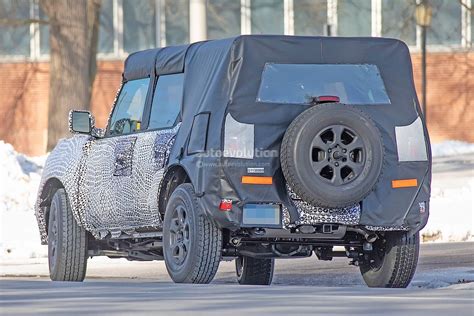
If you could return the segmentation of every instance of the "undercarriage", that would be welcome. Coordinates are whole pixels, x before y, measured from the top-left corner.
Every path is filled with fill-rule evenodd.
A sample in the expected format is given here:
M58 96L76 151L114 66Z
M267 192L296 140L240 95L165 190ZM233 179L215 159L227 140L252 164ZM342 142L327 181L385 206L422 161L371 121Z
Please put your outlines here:
M280 258L278 259L309 257L314 253L319 260L331 260L335 257L346 257L352 259L351 264L357 265L373 251L373 243L383 238L383 232L372 232L361 228L335 224L322 224L318 225L305 225L289 230L284 229L244 228L236 232L226 231L223 239L222 260L230 260L242 256L257 258ZM142 261L163 260L163 235L161 231L152 231L143 233L136 233L132 236L124 234L121 238L97 240L89 236L89 257L100 256L106 256L110 258L126 258L127 260Z

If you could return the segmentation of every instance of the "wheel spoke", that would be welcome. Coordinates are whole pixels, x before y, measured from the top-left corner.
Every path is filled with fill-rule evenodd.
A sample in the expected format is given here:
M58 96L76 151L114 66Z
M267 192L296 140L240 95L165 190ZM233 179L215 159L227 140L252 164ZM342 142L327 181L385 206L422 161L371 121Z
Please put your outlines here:
M340 125L334 125L336 126L332 126L331 129L333 131L334 137L334 143L341 143L342 138L342 134L344 130L344 127Z
M191 248L189 246L190 244L190 240L188 239L183 239L183 244L187 250Z
M183 244L182 243L178 245L179 252L178 253L178 258L180 262L183 262L185 260L187 252Z
M185 211L183 207L180 207L177 209L178 217L180 224L184 224L185 222L186 215Z
M357 163L352 161L348 161L347 164L348 167L354 172L354 176L356 176L360 174L364 166L364 164L362 163Z
M356 136L351 143L346 146L345 146L349 152L355 149L359 148L363 148L364 146L363 141L360 139L361 138Z
M340 169L336 169L335 171L334 169L334 174L331 182L338 186L342 184L344 182L341 175Z
M178 232L179 228L179 226L178 219L172 219L172 221L171 221L169 229L170 231L171 232L175 234Z
M173 254L174 252L178 246L179 244L180 243L176 240L173 240L170 245L170 249L172 250Z
M322 140L320 134L313 139L311 146L311 148L318 148L324 150L322 151L326 151L329 147L329 143L326 143Z
M312 166L315 173L319 175L322 169L328 165L326 160L321 160L323 161L312 161Z

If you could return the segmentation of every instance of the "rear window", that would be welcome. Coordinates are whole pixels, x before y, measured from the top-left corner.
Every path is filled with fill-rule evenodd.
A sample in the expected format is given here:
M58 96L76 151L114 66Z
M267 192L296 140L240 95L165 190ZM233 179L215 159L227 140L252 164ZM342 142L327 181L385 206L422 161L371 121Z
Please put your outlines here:
M376 65L368 64L277 64L269 63L265 65L257 98L257 102L299 104L309 104L315 97L324 96L338 96L341 103L352 104L389 104L390 100L387 94L382 78Z

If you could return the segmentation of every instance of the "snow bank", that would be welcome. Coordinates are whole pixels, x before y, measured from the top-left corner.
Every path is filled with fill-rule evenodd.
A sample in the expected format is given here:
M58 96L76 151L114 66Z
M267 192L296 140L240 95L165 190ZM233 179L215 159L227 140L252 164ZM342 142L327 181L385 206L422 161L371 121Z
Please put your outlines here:
M47 254L47 246L40 246L40 239L33 208L35 201L41 173L47 156L30 158L16 152L12 146L0 140L0 259L9 258L31 258L42 257ZM433 180L433 191L431 203L431 212L429 224L423 231L425 241L457 241L472 240L473 229L474 181L471 176L470 182L462 186L446 187L445 180L435 178ZM474 153L474 144L456 141L447 141L439 144L433 144L432 150L434 157Z
M474 241L474 180L472 177L466 184L453 187L441 178L434 174L430 203L430 215L427 226L421 231L424 242L428 242L432 241L439 242L464 241Z
M40 246L40 239L33 207L35 202L42 169L46 159L46 156L30 158L16 152L11 145L0 141L0 213L0 258L7 257L31 257L44 256L47 252L46 246Z
M432 156L435 157L454 156L464 154L474 154L474 143L470 143L461 141L452 140L448 140L440 143L435 143L431 145L432 151Z

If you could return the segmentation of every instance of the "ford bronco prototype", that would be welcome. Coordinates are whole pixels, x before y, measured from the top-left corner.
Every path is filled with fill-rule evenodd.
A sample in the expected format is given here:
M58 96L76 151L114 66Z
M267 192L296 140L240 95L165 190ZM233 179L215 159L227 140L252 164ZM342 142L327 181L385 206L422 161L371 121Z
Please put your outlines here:
M313 253L320 261L346 256L354 266L358 266L367 285L373 287L406 287L414 276L419 252L419 232L428 220L431 173L431 157L429 140L414 86L409 51L404 43L395 39L274 36L241 36L233 38L142 51L130 55L125 62L123 77L106 129L95 128L92 114L85 111L71 111L68 124L75 136L60 141L48 157L39 189L36 211L42 242L48 245L51 280L81 281L85 278L87 258L97 256L135 260L164 260L170 276L176 283L210 283L215 275L221 260L235 260L238 283L269 285L272 280L275 259L310 257Z

